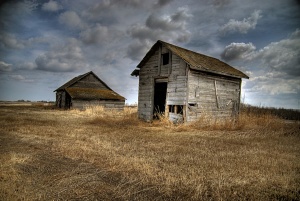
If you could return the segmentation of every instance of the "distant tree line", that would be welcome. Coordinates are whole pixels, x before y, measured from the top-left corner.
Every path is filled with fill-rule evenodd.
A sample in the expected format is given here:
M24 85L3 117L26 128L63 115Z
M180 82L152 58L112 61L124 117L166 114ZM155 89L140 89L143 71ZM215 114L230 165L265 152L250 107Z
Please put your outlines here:
M283 119L290 120L300 120L300 112L299 110L291 109L278 108L270 107L262 107L254 106L246 104L241 104L241 112L245 114L252 114L261 115L268 114L276 116Z

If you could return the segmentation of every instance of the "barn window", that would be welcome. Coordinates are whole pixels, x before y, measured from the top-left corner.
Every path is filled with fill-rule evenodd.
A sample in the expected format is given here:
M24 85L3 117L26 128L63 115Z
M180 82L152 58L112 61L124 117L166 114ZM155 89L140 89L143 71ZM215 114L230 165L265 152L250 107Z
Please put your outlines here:
M166 53L162 54L162 65L166 65L169 64L169 53Z
M183 115L183 105L169 105L169 112L172 113L179 114Z
M174 105L169 105L169 111L170 113L174 113Z

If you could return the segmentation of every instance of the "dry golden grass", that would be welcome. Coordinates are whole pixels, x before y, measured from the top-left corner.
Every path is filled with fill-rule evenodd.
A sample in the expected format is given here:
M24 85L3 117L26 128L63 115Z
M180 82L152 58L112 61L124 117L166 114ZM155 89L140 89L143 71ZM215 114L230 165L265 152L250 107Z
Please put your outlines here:
M124 112L108 111L100 107L89 109L85 111L72 110L68 111L54 110L50 107L34 106L0 106L0 200L300 200L300 136L299 123L287 123L270 115L241 114L240 118L236 120L215 121L207 117L201 119L197 122L185 125L173 125L162 116L159 120L149 123L143 122L137 119L136 110L127 108Z

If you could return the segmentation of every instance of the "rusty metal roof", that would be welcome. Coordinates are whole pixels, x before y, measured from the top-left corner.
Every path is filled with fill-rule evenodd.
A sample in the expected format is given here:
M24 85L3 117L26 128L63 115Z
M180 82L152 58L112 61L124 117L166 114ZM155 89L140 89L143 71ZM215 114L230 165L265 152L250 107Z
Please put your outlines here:
M181 58L189 65L191 69L208 72L218 74L234 77L243 78L245 78L250 79L247 75L233 67L229 65L224 62L212 57L195 52L187 49L170 44L160 40L158 40L152 47L142 60L137 66L137 68L141 68L148 60L157 49L159 45L163 45L168 49L174 54L175 54ZM136 69L132 72L131 76L132 75L138 76L139 74L137 69Z
M105 89L84 88L77 88L73 87L75 88L66 88L67 93L74 99L89 100L124 100L126 99L115 92L111 90Z

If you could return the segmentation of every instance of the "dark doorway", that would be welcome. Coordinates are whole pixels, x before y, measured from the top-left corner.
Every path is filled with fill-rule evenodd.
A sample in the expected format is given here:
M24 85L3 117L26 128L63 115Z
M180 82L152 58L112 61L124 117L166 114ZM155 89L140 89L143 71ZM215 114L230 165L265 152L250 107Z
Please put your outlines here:
M67 93L66 92L65 99L65 107L66 109L70 109L71 105L71 96Z
M154 100L154 108L153 115L154 113L154 118L158 118L157 113L163 113L164 115L165 111L166 98L167 90L167 82L162 82L160 83L155 83Z

